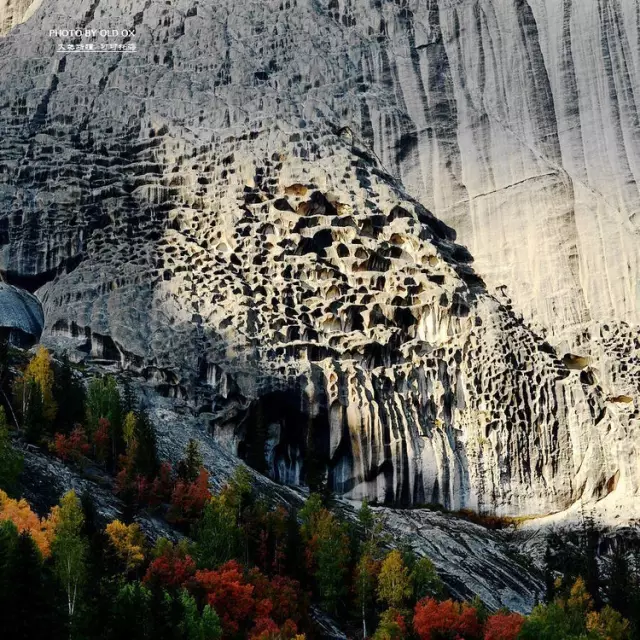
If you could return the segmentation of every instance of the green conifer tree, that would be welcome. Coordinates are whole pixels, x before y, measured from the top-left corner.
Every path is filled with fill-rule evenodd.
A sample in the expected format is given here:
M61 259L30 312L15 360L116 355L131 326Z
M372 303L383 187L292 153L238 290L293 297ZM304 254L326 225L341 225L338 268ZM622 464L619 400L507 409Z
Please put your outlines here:
M60 593L43 563L40 553L29 533L23 532L18 537L9 565L7 579L9 588L3 603L5 609L2 618L2 629L4 637L20 639L41 638L57 638L68 637L64 621L60 613L58 597Z
M55 375L53 387L53 396L58 408L54 422L55 432L67 434L71 432L75 424L82 424L85 419L85 390L83 385L75 376L67 356L65 355Z
M47 428L47 421L45 417L42 393L38 384L35 380L29 379L26 383L26 408L24 416L24 426L25 436L28 442L39 445L46 432Z
M152 477L156 475L159 467L155 430L145 410L141 410L136 414L135 433L135 439L137 443L135 454L135 467L137 471L147 477Z
M12 496L16 488L23 465L23 456L13 447L8 429L4 407L0 406L0 488Z
M199 444L195 439L189 439L182 458L178 464L177 470L178 476L187 482L191 482L195 481L204 463Z

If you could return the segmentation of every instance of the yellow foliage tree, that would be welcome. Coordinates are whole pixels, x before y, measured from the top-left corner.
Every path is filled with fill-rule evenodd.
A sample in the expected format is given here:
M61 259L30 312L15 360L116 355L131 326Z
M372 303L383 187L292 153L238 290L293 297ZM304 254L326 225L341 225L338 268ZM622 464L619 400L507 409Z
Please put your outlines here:
M138 524L134 523L126 525L118 520L114 520L107 526L105 531L112 547L117 556L121 560L128 571L134 570L144 561L145 543L145 538Z
M88 545L82 534L82 530L84 523L84 515L80 501L75 492L71 490L64 494L58 507L52 510L52 518L55 523L55 537L52 542L51 546L56 574L61 581L67 594L68 613L71 620L75 614L80 589L86 578L86 559L88 552Z
M578 577L572 585L567 603L567 607L572 610L587 613L593 609L593 601L587 589L584 581L582 577Z
M592 633L596 633L601 637L607 640L627 640L630 635L630 625L629 621L623 618L621 614L616 611L607 604L600 612L593 611L588 614L587 619L587 630Z
M127 453L136 444L134 444L136 429L136 418L134 412L128 412L125 417L123 427L123 438L125 442L127 449Z
M20 533L24 531L29 533L38 547L43 557L46 558L51 554L51 543L55 534L55 526L56 520L55 511L53 511L49 518L40 519L31 509L27 501L23 499L19 500L10 499L4 491L0 490L0 521L9 520L13 522Z
M25 408L27 388L30 381L34 381L40 389L43 401L44 417L50 423L54 420L57 410L57 406L53 396L54 373L52 367L50 354L46 348L40 345L35 354L28 364L19 383L19 387L24 412Z
M408 569L405 565L400 552L397 549L390 552L383 561L378 580L378 599L386 603L391 607L399 607L410 597L412 592L410 576Z

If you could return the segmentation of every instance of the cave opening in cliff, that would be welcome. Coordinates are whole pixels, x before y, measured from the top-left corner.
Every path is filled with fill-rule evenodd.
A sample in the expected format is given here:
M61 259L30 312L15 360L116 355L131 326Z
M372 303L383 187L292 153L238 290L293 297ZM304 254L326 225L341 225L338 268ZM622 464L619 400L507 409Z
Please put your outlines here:
M245 462L258 471L265 473L278 482L290 485L307 485L312 490L321 488L327 481L331 484L331 474L327 475L329 467L329 417L326 409L320 408L312 414L302 401L299 390L286 390L267 393L252 402L241 422L241 439L237 453Z

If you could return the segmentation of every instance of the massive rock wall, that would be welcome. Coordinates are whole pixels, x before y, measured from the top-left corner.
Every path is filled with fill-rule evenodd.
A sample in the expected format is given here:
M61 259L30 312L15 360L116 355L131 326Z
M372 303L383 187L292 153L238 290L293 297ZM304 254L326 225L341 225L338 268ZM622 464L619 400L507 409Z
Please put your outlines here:
M286 2L147 3L46 3L0 42L0 152L6 165L0 176L3 269L14 282L37 290L45 308L47 340L136 368L167 394L187 397L212 419L219 439L259 463L263 437L270 474L289 483L304 480L303 460L312 444L328 461L331 482L339 492L401 503L429 502L515 514L539 514L562 509L579 499L633 499L637 492L638 389L637 276L633 190L637 32L632 12L614 3L563 4L562 19L542 2ZM48 29L75 27L135 29L136 54L58 54ZM430 205L474 249L476 263L448 229L406 193ZM285 416L274 416L265 408L281 400Z

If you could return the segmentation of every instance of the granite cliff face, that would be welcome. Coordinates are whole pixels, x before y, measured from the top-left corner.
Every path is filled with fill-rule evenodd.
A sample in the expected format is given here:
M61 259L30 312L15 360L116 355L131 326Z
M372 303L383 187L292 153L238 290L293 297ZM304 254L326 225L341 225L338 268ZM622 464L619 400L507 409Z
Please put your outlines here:
M54 345L137 370L167 395L188 399L209 421L218 439L284 483L304 482L309 449L328 461L330 484L341 494L403 504L432 502L506 514L544 514L565 509L580 499L636 507L640 376L638 320L638 127L635 94L638 90L638 2L488 0L481 2L309 2L128 2L44 3L0 42L0 222L3 270L10 281L36 292L44 305L46 339ZM48 30L76 27L135 29L136 53L58 53Z

